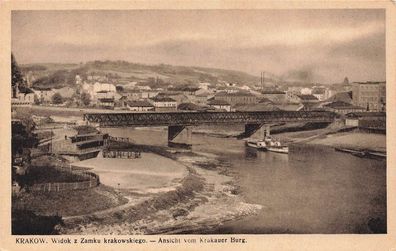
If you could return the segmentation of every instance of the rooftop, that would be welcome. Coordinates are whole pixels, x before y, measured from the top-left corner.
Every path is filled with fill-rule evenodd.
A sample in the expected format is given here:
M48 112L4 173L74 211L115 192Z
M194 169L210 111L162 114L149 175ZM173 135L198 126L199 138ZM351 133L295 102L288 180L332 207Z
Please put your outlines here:
M259 100L258 103L272 103L274 102L267 98L263 98Z
M147 101L132 101L128 102L129 107L153 107L153 105Z
M156 102L177 102L172 98L164 96L157 96L150 99Z
M341 101L347 103L351 103L352 101L352 92L340 92L335 94L326 100L326 101L330 102Z
M334 108L341 109L364 109L363 107L355 106L349 103L341 101L337 101L324 105L324 107Z
M384 84L387 82L385 81L367 81L365 82L353 82L353 84L375 84L373 85L380 84Z
M53 89L49 87L34 87L33 90L46 91L50 91Z
M30 94L28 93L33 93L35 92L31 89L27 87L22 86L18 86L19 92L21 93Z
M318 100L315 96L311 95L298 95L298 96L301 100L306 101L310 100L311 101Z
M114 98L99 98L98 100L101 102L114 102Z
M349 113L345 115L350 118L353 117L371 117L386 118L386 113L384 112L351 112L353 113Z
M215 94L217 95L215 96L239 96L243 97L250 96L248 97L255 96L249 92L240 92L230 93L224 92L220 92Z
M215 100L210 100L208 103L208 105L221 105L225 106L226 105L231 105L227 102L222 100L217 100L213 99Z
M260 92L263 94L285 94L285 92L284 91L274 90L267 90Z
M204 109L200 106L192 103L180 103L182 104L178 105L177 109L180 110L200 110Z
M326 90L325 88L315 88L312 90L312 94L325 94Z

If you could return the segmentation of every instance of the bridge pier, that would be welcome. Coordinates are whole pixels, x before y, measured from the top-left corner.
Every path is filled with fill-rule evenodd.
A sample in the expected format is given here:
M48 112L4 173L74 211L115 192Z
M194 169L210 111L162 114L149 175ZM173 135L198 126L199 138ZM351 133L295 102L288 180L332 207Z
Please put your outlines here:
M245 124L245 131L236 137L239 139L247 138L255 134L261 139L265 138L266 136L270 136L270 124L260 124L256 123L258 124Z
M268 124L266 124L263 128L263 138L267 136L270 136L270 127L272 127Z
M168 146L173 147L180 147L184 148L191 149L192 143L192 127L190 126L169 126L168 129Z

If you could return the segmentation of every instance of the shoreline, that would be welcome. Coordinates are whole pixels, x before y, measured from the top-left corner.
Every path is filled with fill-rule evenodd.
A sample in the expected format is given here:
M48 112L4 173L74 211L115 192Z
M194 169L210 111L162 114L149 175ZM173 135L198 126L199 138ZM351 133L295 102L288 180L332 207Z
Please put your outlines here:
M104 214L99 212L79 217L69 217L65 219L66 226L61 231L66 234L165 234L206 232L227 221L236 220L244 216L255 214L261 209L261 205L246 204L237 193L234 177L226 174L226 165L218 160L218 156L206 156L202 154L196 154L176 153L172 159L184 165L189 172L174 190L157 194L137 194L127 189L119 190L120 194L125 197L138 196L136 203L131 203L127 206L121 206L119 210L104 210L110 213ZM210 217L206 214L211 210ZM139 213L144 212L144 216Z

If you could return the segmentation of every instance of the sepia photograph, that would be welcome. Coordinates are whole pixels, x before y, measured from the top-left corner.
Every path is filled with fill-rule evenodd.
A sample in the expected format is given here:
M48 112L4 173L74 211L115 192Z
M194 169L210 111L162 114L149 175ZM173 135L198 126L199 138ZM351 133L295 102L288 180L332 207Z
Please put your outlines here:
M11 235L70 235L91 236L87 241L94 241L96 235L109 236L99 241L119 241L114 236L162 235L154 243L178 243L181 239L172 236L201 235L200 243L245 243L246 239L239 235L331 234L385 234L389 232L387 210L387 145L386 10L379 8L307 9L106 9L12 10L10 24L10 82L0 83L10 90L11 123L11 171L10 186L11 200ZM123 241L137 242L141 239L125 237Z

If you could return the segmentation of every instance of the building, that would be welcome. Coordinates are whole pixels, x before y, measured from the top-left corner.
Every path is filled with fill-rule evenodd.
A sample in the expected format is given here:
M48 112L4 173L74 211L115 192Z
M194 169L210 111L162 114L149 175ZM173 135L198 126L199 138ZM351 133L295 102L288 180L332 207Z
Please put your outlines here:
M205 108L193 103L182 103L178 105L177 110L186 111L200 111L205 109Z
M155 109L155 111L175 111L177 108L177 101L172 98L165 96L157 96L150 99L148 100L151 101Z
M312 93L312 89L310 88L302 88L300 91L301 95L311 95Z
M220 110L224 110L228 112L232 111L231 110L231 106L228 102L223 100L218 100L214 99L208 102L209 107L210 107Z
M119 109L123 110L124 109L128 109L128 100L126 96L125 95L121 96L121 97L117 99L116 97L115 100L115 109Z
M55 91L53 89L49 88L44 88L36 87L32 89L38 100L42 103L49 103L52 101L52 97L55 93Z
M159 91L153 90L143 90L142 92L141 90L140 97L142 99L147 99L152 98L158 95L159 93Z
M287 97L286 92L281 91L277 90L267 90L262 92L262 97L270 100L275 103L283 103L287 101Z
M315 103L319 102L318 98L313 95L298 95L299 101L301 103Z
M192 98L192 102L197 104L200 105L206 105L207 103L208 97L211 95L208 93L200 93L202 94L198 94Z
M142 99L141 91L137 90L132 90L128 91L124 92L123 91L122 96L124 96L130 101L134 101Z
M115 92L108 91L104 90L100 91L96 93L96 98L97 100L106 98L110 99L114 99L115 97Z
M65 139L58 140L51 142L51 151L58 154L67 159L71 161L82 160L90 158L96 157L102 148L103 149L106 143L108 136L107 134L93 133L87 134L78 134L74 136L69 137L65 136Z
M114 98L98 98L97 101L97 106L102 108L109 109L114 109L115 103L115 102Z
M316 86L312 88L312 92L311 94L316 97L319 101L321 101L325 100L329 98L327 88L319 86L320 87Z
M172 91L172 92L167 91L169 92L163 93L158 94L158 96L166 96L171 98L175 100L178 104L182 103L186 103L191 102L191 99L186 95L184 93Z
M358 106L365 107L367 111L385 111L386 103L386 82L353 82L352 85L352 101L354 105Z
M201 89L208 90L211 85L211 83L203 82L202 82L198 84L198 87Z
M384 112L352 112L354 113L350 113L346 114L345 119L345 124L348 126L356 126L362 129L366 130L370 132L378 132L382 133L386 132L386 113Z
M180 88L174 88L174 91L178 91L183 93L184 94L188 96L191 95L196 95L196 92L200 90L200 88L198 87L182 87Z
M107 83L102 83L96 82L93 86L93 92L96 93L102 91L112 92L116 92L116 89L115 85Z
M347 103L352 104L352 92L338 92L331 96L325 101L328 102L334 102L339 101Z
M154 107L150 102L146 101L129 101L128 104L128 109L132 111L141 111L145 112L150 111L154 111Z
M98 102L98 99L109 98L114 97L116 92L116 88L115 85L107 83L101 83L97 82L94 84L84 83L82 86L82 91L87 93L91 96L93 103Z
M346 114L356 112L364 112L366 108L362 107L356 106L349 103L344 102L340 101L336 101L322 106L327 111L329 111L341 114Z
M13 91L12 95L11 104L13 107L20 106L30 106L34 103L34 99L35 95L33 91L29 88L24 87L22 88L17 85L14 88L13 86Z
M299 103L303 105L303 109L301 110L308 110L306 111L312 110L316 108L319 102L319 101L315 96L311 95L300 95L298 96L300 100Z
M232 106L234 106L238 104L253 104L257 103L257 97L248 92L239 92L233 93L219 92L214 96L214 100L224 101Z

